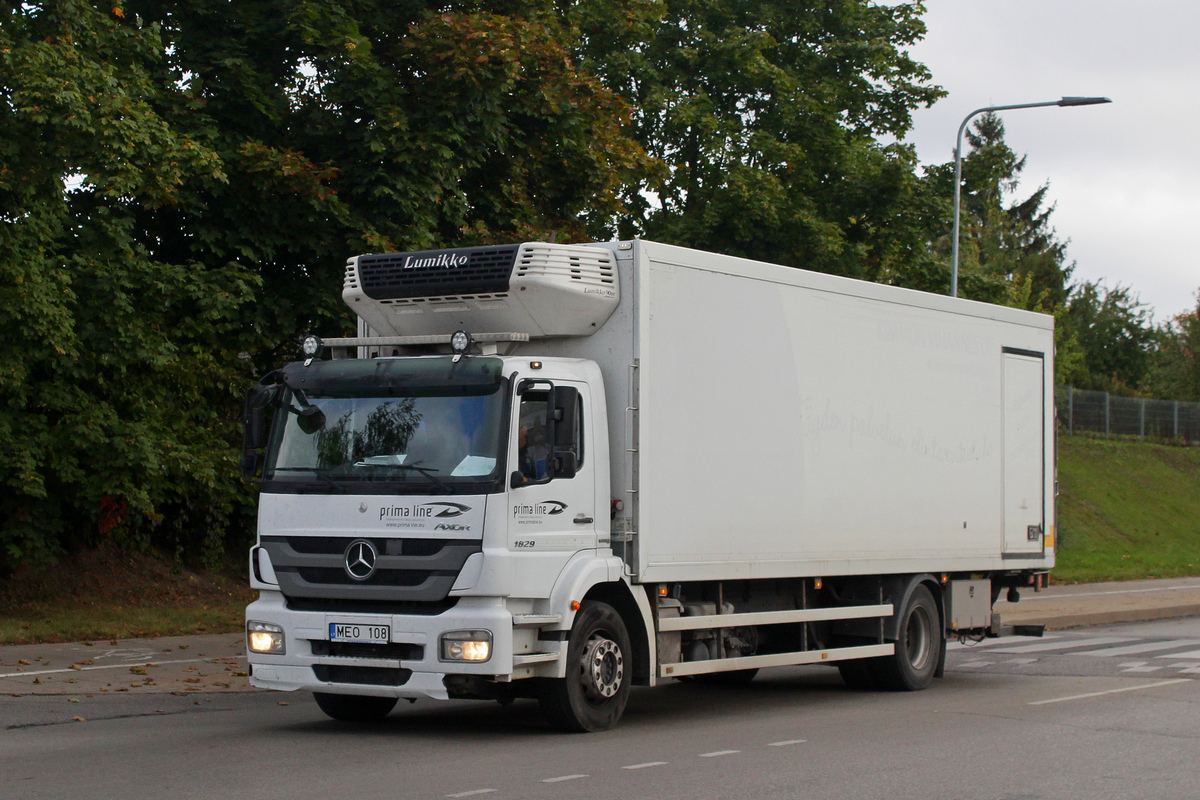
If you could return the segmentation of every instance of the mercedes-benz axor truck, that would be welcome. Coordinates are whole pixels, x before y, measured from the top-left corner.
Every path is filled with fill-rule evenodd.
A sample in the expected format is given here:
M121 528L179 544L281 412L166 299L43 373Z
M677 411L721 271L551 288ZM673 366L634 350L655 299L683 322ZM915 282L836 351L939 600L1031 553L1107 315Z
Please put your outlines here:
M245 612L252 685L312 692L322 711L337 719L366 720L386 716L400 698L536 699L554 726L590 732L615 726L633 687L673 680L747 681L762 667L833 664L851 686L919 691L942 673L946 641L997 635L1002 627L992 608L1001 591L1040 587L1054 560L1053 319L1044 315L639 240L578 245L539 242L353 257L346 265L343 297L360 319L356 338L305 339L304 358L266 375L247 395L242 471L261 483L257 541L250 554L252 584L260 596Z

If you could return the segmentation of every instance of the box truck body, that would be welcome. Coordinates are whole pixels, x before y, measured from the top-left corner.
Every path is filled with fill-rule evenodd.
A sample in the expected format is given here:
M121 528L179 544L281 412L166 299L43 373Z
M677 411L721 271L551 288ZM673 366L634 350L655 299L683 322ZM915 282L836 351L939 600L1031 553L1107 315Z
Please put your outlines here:
M250 392L245 468L263 473L258 545L251 554L259 600L246 611L253 684L314 691L326 712L351 719L380 714L400 697L538 697L553 722L567 729L596 730L616 724L630 686L681 677L748 679L758 667L833 662L852 685L921 689L940 671L946 638L996 634L990 607L1003 587L1038 586L1054 560L1053 320L1043 315L638 240L590 245L526 244L354 258L348 262L344 298L360 317L359 337L323 341L334 357L290 364ZM279 408L268 439L259 408Z

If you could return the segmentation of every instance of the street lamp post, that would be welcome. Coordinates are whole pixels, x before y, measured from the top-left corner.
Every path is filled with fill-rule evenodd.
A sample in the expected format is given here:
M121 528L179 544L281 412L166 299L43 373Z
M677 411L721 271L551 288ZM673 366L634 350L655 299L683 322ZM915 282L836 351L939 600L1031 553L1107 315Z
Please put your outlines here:
M1103 104L1113 102L1107 97L1064 97L1056 101L985 107L973 111L964 118L958 129L955 150L952 251L951 297L957 297L961 188L961 150L963 133L969 121L975 116L982 113L1019 109L1053 106L1065 107Z

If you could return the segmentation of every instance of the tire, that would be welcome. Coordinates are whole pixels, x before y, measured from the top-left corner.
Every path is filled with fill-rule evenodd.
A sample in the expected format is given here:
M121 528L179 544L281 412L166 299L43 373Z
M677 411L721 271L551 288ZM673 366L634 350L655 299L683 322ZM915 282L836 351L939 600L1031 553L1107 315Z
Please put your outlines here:
M548 681L539 696L539 705L553 727L570 732L596 732L613 729L623 713L630 693L633 664L631 644L625 624L615 609L604 603L589 601L584 603L577 615L567 643L566 678Z
M397 704L397 698L347 695L314 692L314 699L321 710L328 716L337 720L351 722L375 722L384 719Z
M880 688L896 691L916 691L925 689L930 685L938 665L941 651L939 614L937 606L929 589L924 585L916 587L910 595L900 617L894 655L871 661L871 673Z

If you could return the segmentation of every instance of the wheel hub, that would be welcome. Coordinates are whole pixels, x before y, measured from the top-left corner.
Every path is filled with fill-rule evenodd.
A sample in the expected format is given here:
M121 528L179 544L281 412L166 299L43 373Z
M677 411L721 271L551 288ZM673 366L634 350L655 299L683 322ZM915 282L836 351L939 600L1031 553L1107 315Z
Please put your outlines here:
M621 650L615 642L606 638L598 637L591 640L586 647L581 663L583 670L583 684L588 695L598 699L607 699L615 696L623 681L624 665Z

